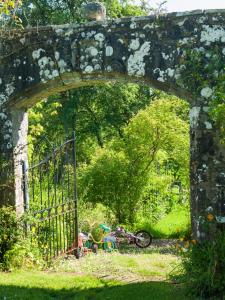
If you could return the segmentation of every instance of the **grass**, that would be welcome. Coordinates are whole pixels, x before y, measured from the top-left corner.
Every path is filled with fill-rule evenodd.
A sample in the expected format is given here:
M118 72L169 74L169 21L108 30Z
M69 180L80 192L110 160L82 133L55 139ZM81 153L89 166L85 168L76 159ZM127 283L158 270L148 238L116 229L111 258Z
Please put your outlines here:
M68 272L72 272L80 274L86 274L92 276L96 276L104 278L112 278L121 281L132 281L167 280L169 274L180 262L176 255L170 254L165 254L157 253L149 248L149 251L130 252L129 248L125 251L124 249L123 254L118 252L108 253L103 252L96 255L91 254L79 260L72 259L60 260L53 265L52 271Z
M68 300L101 300L106 299L123 300L127 299L132 300L171 300L181 300L190 299L185 297L182 287L164 282L156 282L124 283L111 280L104 280L91 276L80 275L80 276L62 273L49 274L42 272L23 272L25 271L8 274L0 273L0 300L12 300L16 299L21 300L49 300L53 299Z
M183 286L171 283L168 279L168 275L179 263L179 259L174 255L170 253L164 254L157 252L154 247L141 251L135 251L129 248L122 253L116 252L111 253L99 252L99 255L90 254L78 260L72 257L58 259L47 271L16 271L9 273L0 273L0 300L51 300L55 299L62 300L101 300L105 299L122 300L196 300L185 295Z
M190 211L181 207L178 207L160 220L155 224L152 224L148 222L146 222L136 225L137 229L145 229L152 233L155 239L156 238L177 238L182 237L186 235L190 232Z
M180 210L176 209L178 210L173 211L167 215L164 219L160 220L154 227L155 231L159 232L161 233L161 237L168 237L173 238L183 236L189 231L190 225L190 213L187 211Z

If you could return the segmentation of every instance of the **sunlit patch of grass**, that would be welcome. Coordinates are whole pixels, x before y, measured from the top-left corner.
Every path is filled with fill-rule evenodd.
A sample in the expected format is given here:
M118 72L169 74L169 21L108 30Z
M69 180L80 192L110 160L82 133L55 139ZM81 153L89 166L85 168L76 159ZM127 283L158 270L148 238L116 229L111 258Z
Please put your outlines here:
M161 237L180 237L186 234L190 229L190 215L189 211L182 210L176 209L170 213L164 218L157 223L154 227L154 230L161 233Z
M189 209L178 206L172 211L164 217L154 224L153 224L148 220L140 222L142 223L135 224L135 230L144 229L148 231L152 234L154 238L179 238L186 235L190 232L190 211Z
M22 272L6 273L0 273L0 300L57 300L111 300L109 299L118 300L153 300L191 300L184 293L183 287L166 282L137 282L128 284L113 280L104 280L91 276L80 276L62 273L49 274L45 272ZM190 298L193 300L197 300L198 299Z
M68 259L60 259L48 270L44 272L32 272L24 271L9 273L0 273L0 300L51 300L55 299L64 300L105 300L109 299L118 300L123 300L127 299L132 300L190 300L185 296L183 287L180 285L174 285L169 282L165 282L166 277L176 265L179 264L179 260L176 256L171 254L147 253L130 253L122 254L118 252L109 253L101 252L98 255L90 254L78 260L73 257L68 257Z
M137 254L132 253L122 254L118 252L110 253L106 253L102 252L97 255L91 254L79 260L72 259L66 260L61 260L57 262L53 268L53 271L74 272L78 272L82 274L96 275L100 277L108 274L112 277L119 279L124 277L129 279L129 277L135 278L138 280L148 280L155 276L160 277L163 281L167 278L169 274L175 267L179 263L179 259L177 256L170 254L162 254L158 253L142 254L141 253Z
M143 276L146 277L161 277L161 272L156 270L140 269L136 271L138 272L138 274Z

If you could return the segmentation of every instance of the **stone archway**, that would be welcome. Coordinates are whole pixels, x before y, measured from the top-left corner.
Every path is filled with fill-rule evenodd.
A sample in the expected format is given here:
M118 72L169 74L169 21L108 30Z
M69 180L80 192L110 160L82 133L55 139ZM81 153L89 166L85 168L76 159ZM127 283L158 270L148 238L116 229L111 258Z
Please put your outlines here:
M173 13L158 17L153 16L118 19L110 21L92 22L80 25L50 26L46 27L26 29L22 31L0 31L0 57L1 61L0 70L0 141L2 166L0 173L2 180L1 187L2 203L10 203L16 206L18 213L23 212L23 201L21 183L22 169L19 161L27 157L26 140L28 123L26 110L38 101L54 93L85 85L94 84L101 81L118 80L140 82L184 98L190 103L191 145L191 188L192 220L193 230L197 238L205 235L199 228L199 222L202 214L208 209L214 210L218 222L225 222L225 148L220 144L218 130L208 116L208 109L212 87L205 86L198 94L190 91L182 80L183 72L185 65L184 59L187 49L199 52L215 45L222 56L225 56L225 10L214 11L197 11L182 13Z

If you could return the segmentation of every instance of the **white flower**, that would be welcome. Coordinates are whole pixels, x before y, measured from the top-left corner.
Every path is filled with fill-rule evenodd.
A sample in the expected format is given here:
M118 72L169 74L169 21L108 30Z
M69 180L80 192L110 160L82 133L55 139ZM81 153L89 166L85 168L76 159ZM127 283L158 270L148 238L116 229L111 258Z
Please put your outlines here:
M212 96L213 92L213 90L211 88L207 87L206 87L202 89L201 92L201 96L205 98L208 98Z

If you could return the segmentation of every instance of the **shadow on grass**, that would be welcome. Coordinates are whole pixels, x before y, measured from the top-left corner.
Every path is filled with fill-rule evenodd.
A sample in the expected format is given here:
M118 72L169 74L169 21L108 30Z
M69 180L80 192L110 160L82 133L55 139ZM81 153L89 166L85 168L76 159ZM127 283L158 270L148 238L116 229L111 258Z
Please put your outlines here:
M27 286L25 287L13 285L0 285L0 300L44 300L60 299L61 300L104 300L108 299L119 300L187 300L191 298L185 296L182 286L174 285L169 283L161 282L146 282L140 283L120 284L112 286L109 286L107 282L104 282L102 287L96 288L81 289L75 288L56 290L49 288L33 287L29 287L29 278L27 278ZM193 296L191 299L194 300Z

